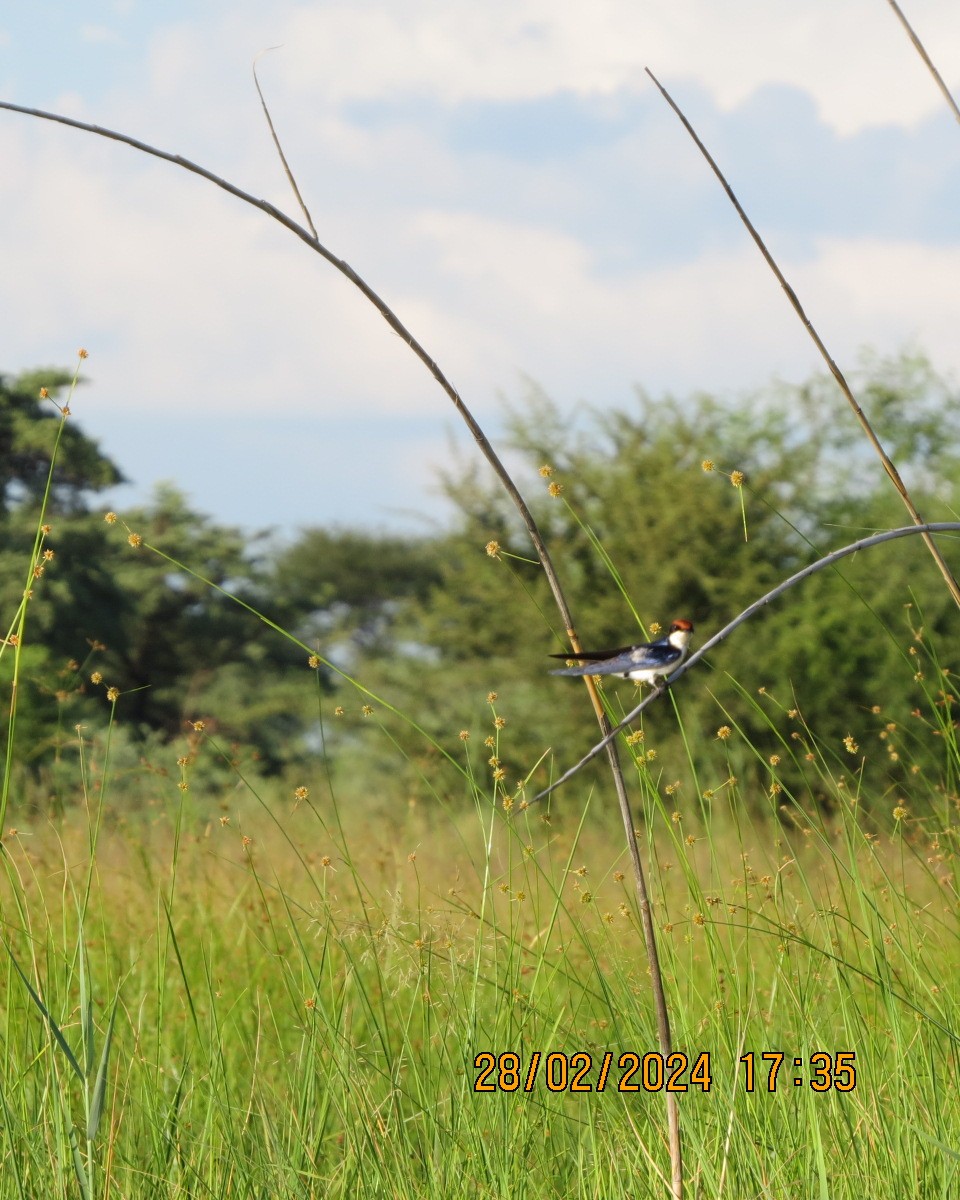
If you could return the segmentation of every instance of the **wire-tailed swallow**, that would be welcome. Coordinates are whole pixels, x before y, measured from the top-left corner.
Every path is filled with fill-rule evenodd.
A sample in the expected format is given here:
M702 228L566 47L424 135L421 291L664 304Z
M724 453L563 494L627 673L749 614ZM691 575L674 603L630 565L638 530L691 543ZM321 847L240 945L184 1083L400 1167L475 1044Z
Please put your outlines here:
M554 670L553 674L574 676L617 675L640 682L656 684L657 678L669 675L683 661L694 627L691 621L679 618L671 624L669 633L659 640L615 649L591 652L569 652L550 656L555 658L584 660L582 664Z

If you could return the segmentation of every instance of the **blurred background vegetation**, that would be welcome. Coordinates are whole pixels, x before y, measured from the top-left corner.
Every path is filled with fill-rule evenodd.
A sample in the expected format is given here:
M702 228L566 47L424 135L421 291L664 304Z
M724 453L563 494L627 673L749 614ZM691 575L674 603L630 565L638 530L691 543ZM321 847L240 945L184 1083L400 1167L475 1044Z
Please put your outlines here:
M439 748L457 756L460 732L489 728L489 692L510 721L498 751L513 782L551 748L533 783L575 760L594 740L595 725L582 684L546 674L565 643L531 548L499 486L476 461L455 462L439 481L455 512L446 529L417 537L368 529L304 527L287 539L222 525L195 511L175 485L159 486L149 504L107 524L97 495L123 476L71 416L59 455L47 543L55 552L30 605L15 758L32 795L62 803L60 774L76 783L77 724L88 739L103 735L111 716L107 687L119 688L113 754L119 770L164 773L194 721L202 718L222 757L208 753L203 770L212 775L292 776L321 759L360 789L425 796L445 787ZM778 581L824 552L876 530L908 523L904 511L828 378L816 377L799 386L776 383L736 401L705 394L653 397L640 390L629 412L587 408L567 417L535 388L508 415L509 444L523 487L554 554L585 646L643 641L653 624L688 616L703 640ZM881 794L905 787L945 728L919 714L931 652L942 669L954 667L947 631L953 604L919 539L907 539L822 572L741 629L674 690L688 736L684 747L670 701L645 715L647 741L668 773L671 755L692 754L731 722L755 749L734 768L761 783L765 770L755 750L776 746L758 697L836 741L874 739L896 722L910 748L869 758ZM865 359L856 384L860 400L927 519L956 519L960 503L960 407L956 393L921 355L904 354L892 360ZM56 396L71 380L65 371L48 370L0 380L0 599L12 615L23 587L59 416L40 388ZM358 691L342 671L430 735L403 738L405 771L397 768L398 715ZM311 672L305 652L218 590L233 594L322 655L325 664ZM615 712L635 703L633 684L616 682L604 689ZM129 529L217 587L126 541ZM960 572L960 556L945 542L948 558ZM256 464L242 464L256 487ZM600 779L586 771L577 787ZM949 711L950 697L931 697Z

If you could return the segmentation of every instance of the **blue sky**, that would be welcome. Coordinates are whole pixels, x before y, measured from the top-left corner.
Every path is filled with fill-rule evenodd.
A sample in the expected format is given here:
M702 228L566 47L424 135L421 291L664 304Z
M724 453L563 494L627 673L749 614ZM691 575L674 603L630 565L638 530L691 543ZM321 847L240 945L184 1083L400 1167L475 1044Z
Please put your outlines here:
M532 378L566 410L581 404L628 406L637 383L650 391L749 393L772 377L800 379L819 367L815 352L710 174L642 70L648 65L672 91L715 154L842 366L853 367L863 345L885 353L919 345L945 374L960 371L954 307L960 263L960 132L884 0L587 1L583 0L366 0L46 3L0 11L0 97L116 128L192 158L290 211L295 211L258 108L249 67L261 50L260 71L276 123L324 242L368 278L436 357L493 435L500 427L503 398L519 405ZM75 413L135 482L110 501L132 505L159 479L173 479L203 512L252 528L338 523L415 528L442 515L434 480L452 439L467 446L448 402L420 365L344 281L278 226L183 172L82 134L0 112L0 372L71 363L80 344L91 353ZM913 0L905 8L951 87L960 88L960 6Z

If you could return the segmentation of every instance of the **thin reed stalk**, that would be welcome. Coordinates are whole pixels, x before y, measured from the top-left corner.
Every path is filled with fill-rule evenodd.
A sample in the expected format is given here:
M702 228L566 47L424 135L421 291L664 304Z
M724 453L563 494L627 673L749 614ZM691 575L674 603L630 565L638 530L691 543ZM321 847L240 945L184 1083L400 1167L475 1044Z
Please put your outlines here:
M582 650L567 600L543 537L522 494L463 399L432 356L381 297L345 260L339 258L320 242L317 235L268 202L258 198L189 159L165 151L123 133L47 111L0 101L0 108L63 125L125 144L140 152L166 161L197 175L276 220L344 275L368 300L426 368L448 396L519 513L534 546L574 652ZM592 679L584 680L603 737L633 871L641 923L650 972L659 1047L664 1057L672 1053L670 1023L657 947L655 928L646 880L635 833L635 824L617 749L610 735L612 728ZM683 1192L683 1170L678 1107L675 1094L665 1091L671 1168L671 1196L681 1200ZM283 166L309 224L313 226L282 151ZM278 151L279 142L258 82L257 87Z
M804 309L795 291L789 283L739 201L727 179L686 116L654 74L647 67L646 72L679 119L721 184L740 218L783 290L796 314L815 345L855 416L916 526L924 526L924 520L918 512L896 467L888 455L840 369ZM930 535L924 531L923 539L940 572L956 604L960 608L960 586Z
M960 108L915 31L900 7L895 0L888 0L889 5L899 20L920 57L928 70L956 120L960 123Z

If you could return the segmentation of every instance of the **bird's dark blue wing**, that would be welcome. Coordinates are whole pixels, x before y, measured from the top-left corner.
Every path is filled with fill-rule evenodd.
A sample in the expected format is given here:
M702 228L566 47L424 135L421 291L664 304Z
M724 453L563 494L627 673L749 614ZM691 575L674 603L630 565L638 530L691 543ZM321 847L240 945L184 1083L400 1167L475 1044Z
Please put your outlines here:
M553 670L553 674L574 676L593 675L618 675L633 672L667 667L681 657L681 652L664 639L657 642L626 647L614 651L573 653L565 655L552 655L554 657L587 659L580 665Z
M588 660L592 662L600 662L630 653L641 647L634 645L617 648L587 652L576 652L554 653L549 656L558 659L575 659Z

